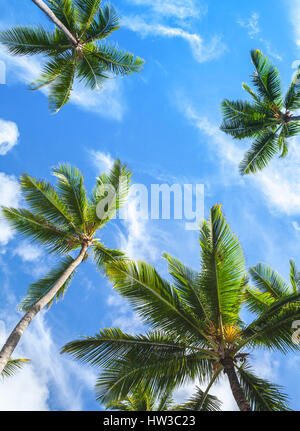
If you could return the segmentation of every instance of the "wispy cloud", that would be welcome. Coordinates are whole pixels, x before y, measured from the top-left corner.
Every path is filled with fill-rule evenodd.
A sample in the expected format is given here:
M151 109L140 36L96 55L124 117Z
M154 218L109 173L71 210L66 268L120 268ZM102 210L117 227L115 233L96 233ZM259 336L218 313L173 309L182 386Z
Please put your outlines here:
M0 119L0 155L4 155L6 154L17 144L19 136L19 133L17 124L13 122Z
M99 151L89 150L89 154L93 164L96 168L99 175L104 172L108 172L112 167L114 162L114 160L110 154Z
M238 19L237 23L242 27L246 29L250 38L252 38L259 33L260 33L259 20L259 14L255 12L253 13L252 13L251 17L246 20L240 19Z
M300 0L295 0L292 2L286 0L285 2L287 6L287 9L289 13L291 23L292 23L295 40L295 42L300 48L300 29L299 25L300 15Z
M45 321L45 313L41 313L35 320L23 337L21 346L17 348L14 357L25 357L31 359L31 363L25 366L14 378L6 380L4 384L0 382L0 393L1 403L0 410L55 410L84 410L84 403L83 390L88 390L93 391L93 387L96 375L93 370L83 367L59 354L60 348L54 343L51 332ZM0 344L3 343L8 334L3 320L0 324ZM11 326L13 320L18 318L17 314L7 312L6 324ZM50 405L51 400L55 400L55 404L54 408Z
M19 256L22 260L24 262L34 262L40 260L43 255L43 252L39 247L29 243L25 241L21 241L15 249L14 248L13 255Z
M205 14L207 10L207 7L197 0L126 0L129 2L136 5L141 6L145 6L151 8L153 11L161 16L169 17L173 17L178 19L197 18L202 14Z
M202 37L198 34L187 31L179 27L174 27L155 22L149 23L143 18L136 16L129 17L124 17L122 21L123 25L129 29L140 34L142 37L153 36L172 38L181 38L189 44L194 57L197 62L202 63L217 58L226 50L226 46L222 41L222 37L219 35L214 36L208 41L204 41Z

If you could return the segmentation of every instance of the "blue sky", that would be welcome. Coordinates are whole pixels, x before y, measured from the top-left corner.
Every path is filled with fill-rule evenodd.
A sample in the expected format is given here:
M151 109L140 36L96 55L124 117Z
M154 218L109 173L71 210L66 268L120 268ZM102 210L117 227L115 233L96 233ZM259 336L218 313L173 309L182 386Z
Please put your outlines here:
M220 203L233 231L238 235L244 250L248 267L263 261L288 278L289 259L294 258L299 265L300 239L300 185L298 171L300 160L297 139L291 143L289 156L283 161L274 161L269 168L254 177L240 178L237 165L249 143L233 141L218 130L221 119L220 103L226 96L233 99L244 97L240 83L248 81L252 70L249 54L251 48L260 48L279 67L285 88L291 79L295 62L300 59L300 1L289 2L281 0L270 2L229 0L225 2L204 0L113 0L122 18L122 28L110 39L147 60L143 73L109 82L102 92L89 92L77 86L71 102L56 115L49 114L46 93L28 91L27 84L38 75L42 58L11 57L0 47L0 58L6 65L6 85L0 85L0 204L15 206L22 205L17 183L18 176L23 172L53 181L49 170L60 162L69 162L83 171L87 188L91 188L97 175L117 156L133 170L133 182L144 184L205 184L205 217L213 204ZM99 410L93 394L96 371L60 356L58 351L67 342L81 335L93 335L100 328L117 326L134 333L142 330L142 323L112 290L108 282L88 263L81 267L64 300L39 317L29 330L18 348L18 355L32 358L32 363L10 381L0 385L1 409L46 410ZM165 250L197 269L199 261L197 232L185 230L185 222L172 220L136 220L132 200L130 216L126 221L115 220L100 233L108 247L121 247L133 257L151 261L165 275L167 270L160 256ZM17 321L16 306L24 295L29 284L45 273L55 260L41 249L19 238L0 219L0 271L1 285L0 340L4 340L5 336ZM296 354L286 356L261 351L251 358L260 375L285 386L294 409L300 409L299 398L300 356ZM51 25L30 1L25 2L0 0L1 12L0 29L19 24L38 24ZM224 409L236 408L226 383L222 382L214 390L224 401ZM189 385L178 392L178 399L189 396L193 388Z

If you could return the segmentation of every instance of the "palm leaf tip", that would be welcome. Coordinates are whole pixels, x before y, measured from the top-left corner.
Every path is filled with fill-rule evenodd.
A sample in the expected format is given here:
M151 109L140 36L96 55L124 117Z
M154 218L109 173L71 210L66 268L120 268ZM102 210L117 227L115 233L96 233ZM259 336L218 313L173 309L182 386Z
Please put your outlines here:
M31 360L22 358L23 359L14 359L10 358L3 370L1 374L1 376L2 378L11 377L15 375L19 370L23 368L23 365L30 362L30 361Z

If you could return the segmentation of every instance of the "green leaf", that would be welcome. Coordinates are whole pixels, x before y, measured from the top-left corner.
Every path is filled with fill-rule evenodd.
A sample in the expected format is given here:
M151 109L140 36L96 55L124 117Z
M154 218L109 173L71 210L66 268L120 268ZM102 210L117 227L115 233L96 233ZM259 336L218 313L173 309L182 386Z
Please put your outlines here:
M70 256L66 256L59 264L56 268L52 269L47 275L38 281L32 284L29 288L26 296L20 304L18 310L26 312L39 300L49 292L49 291L64 273L75 260ZM68 287L75 274L75 270L73 272L66 282L65 282L53 298L47 305L49 309L56 297L56 301L63 298Z
M10 359L5 366L1 374L1 376L2 378L11 377L15 375L20 369L22 369L24 364L30 362L28 359Z
M289 411L290 409L287 404L288 399L287 395L283 393L283 389L281 386L270 383L269 381L256 376L248 365L244 364L243 366L237 368L241 386L248 400L253 411Z

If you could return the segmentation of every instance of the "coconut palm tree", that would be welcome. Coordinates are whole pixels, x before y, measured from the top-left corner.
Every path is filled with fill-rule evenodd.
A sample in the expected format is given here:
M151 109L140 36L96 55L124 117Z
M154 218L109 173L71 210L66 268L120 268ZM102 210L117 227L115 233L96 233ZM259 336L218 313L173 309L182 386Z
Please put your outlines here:
M131 393L122 400L118 400L107 404L106 407L107 410L122 411L164 411L173 410L174 402L172 398L172 391L168 391L159 398L148 388L145 389L144 385L141 384L137 387L132 389Z
M9 359L9 360L4 368L1 373L1 376L2 378L11 377L18 371L23 368L24 363L26 363L30 361L27 359Z
M226 222L219 204L211 208L209 220L203 222L200 230L201 268L197 272L165 252L164 257L167 262L172 282L161 277L151 264L127 260L105 263L106 271L116 290L128 300L145 324L151 326L146 334L132 335L123 332L118 328L103 329L94 336L72 341L63 347L62 351L83 362L103 368L95 386L98 400L106 403L126 397L141 382L159 396L169 390L191 381L205 389L196 392L192 399L197 409L201 411L207 402L210 389L223 373L227 376L233 395L240 410L288 410L287 398L280 387L256 376L250 365L249 355L255 347L265 347L269 349L278 349L284 352L298 349L291 339L291 323L300 316L300 289L288 291L277 282L278 297L274 298L248 285L242 248ZM248 290L254 297L246 300L257 314L251 323L243 322L240 311Z
M125 200L128 193L131 173L120 161L116 160L110 172L97 178L97 184L88 198L84 185L83 177L79 170L68 165L60 165L52 170L57 179L56 187L45 181L36 179L25 174L21 177L20 186L29 209L3 208L3 215L13 228L25 238L29 238L43 246L49 252L60 256L59 263L44 277L31 285L24 300L20 303L20 310L26 312L11 333L0 352L0 373L2 372L24 332L35 316L45 307L50 306L55 299L61 299L71 281L78 266L87 259L90 251L96 265L100 270L105 260L122 258L122 253L117 250L111 250L106 248L96 234L116 213ZM75 250L79 250L75 256L71 255Z
M107 3L101 8L101 0L48 0L44 1L36 0L33 2L38 5L54 23L56 27L52 32L41 26L29 27L19 26L0 32L0 40L8 49L12 55L30 55L41 54L49 59L44 66L40 79L31 84L31 89L38 89L49 85L49 106L51 111L58 112L70 98L74 82L76 78L89 88L94 89L100 88L105 80L113 76L130 74L141 70L144 60L126 51L120 50L116 44L103 42L111 33L118 29L120 25L118 16L114 8Z
M222 103L222 108L224 120L221 126L221 130L237 139L254 138L253 144L250 149L245 155L240 165L240 171L242 175L258 172L267 166L271 159L278 155L285 157L288 152L288 140L300 132L300 116L294 113L300 108L300 67L296 73L285 95L282 94L281 82L279 72L262 52L258 50L251 50L251 57L255 70L251 78L254 89L247 84L243 83L243 88L251 97L251 101L231 101L226 99Z

